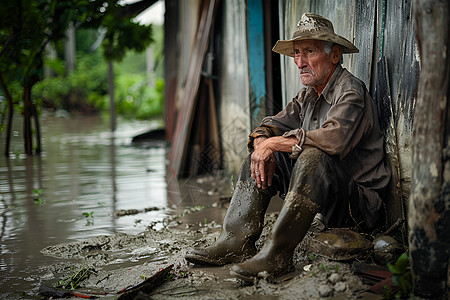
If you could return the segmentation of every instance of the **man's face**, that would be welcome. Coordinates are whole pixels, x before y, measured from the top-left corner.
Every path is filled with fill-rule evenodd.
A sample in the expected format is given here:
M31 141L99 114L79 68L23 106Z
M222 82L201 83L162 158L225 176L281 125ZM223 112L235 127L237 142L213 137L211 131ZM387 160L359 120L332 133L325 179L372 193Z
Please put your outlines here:
M333 50L329 55L324 50L324 45L322 41L316 40L304 40L300 41L294 41L294 61L300 70L301 81L304 86L312 86L320 93L323 89L331 76L335 66L332 61Z

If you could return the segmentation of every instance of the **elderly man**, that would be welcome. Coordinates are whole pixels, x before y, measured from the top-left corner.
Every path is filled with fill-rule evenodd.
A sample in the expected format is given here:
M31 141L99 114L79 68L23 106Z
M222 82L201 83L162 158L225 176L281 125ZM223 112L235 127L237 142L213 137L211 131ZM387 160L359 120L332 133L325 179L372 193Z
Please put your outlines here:
M292 39L278 41L272 51L293 57L300 71L301 82L305 86L281 112L274 116L264 118L261 124L250 134L248 146L250 153L241 168L238 181L223 223L222 232L214 244L204 249L195 250L185 256L186 260L194 263L220 265L231 263L239 263L232 267L231 273L241 279L251 281L263 271L276 276L292 268L292 258L294 250L310 228L316 214L321 213L325 224L330 227L354 226L363 229L369 229L377 225L380 220L383 204L381 198L390 179L390 174L384 163L383 139L379 126L375 106L364 84L341 66L341 54L346 53L355 53L359 50L348 40L336 34L330 21L318 15L307 13L301 17ZM265 212L270 200L278 191L285 196L284 204L274 225L261 250L257 253L255 242L261 234Z

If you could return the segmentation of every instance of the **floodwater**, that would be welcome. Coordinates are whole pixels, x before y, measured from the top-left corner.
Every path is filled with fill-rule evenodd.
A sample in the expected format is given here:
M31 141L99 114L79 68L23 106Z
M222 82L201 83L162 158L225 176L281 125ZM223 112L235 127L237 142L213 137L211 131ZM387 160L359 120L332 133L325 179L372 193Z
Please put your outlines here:
M43 152L40 156L28 157L17 154L8 159L0 156L0 299L8 298L17 299L22 292L36 288L44 275L44 266L57 262L56 258L41 255L40 250L48 246L66 242L82 240L94 236L118 233L137 233L142 231L152 222L160 221L170 213L168 202L166 171L166 148L162 145L150 147L133 147L130 140L133 136L161 126L161 121L119 121L116 133L110 134L108 121L93 116L59 117L44 114L41 119ZM129 209L143 209L155 206L160 209L132 216L114 217L114 211ZM20 128L14 128L13 152L21 153L22 141ZM3 145L4 141L0 141L3 154ZM21 125L20 119L15 124Z

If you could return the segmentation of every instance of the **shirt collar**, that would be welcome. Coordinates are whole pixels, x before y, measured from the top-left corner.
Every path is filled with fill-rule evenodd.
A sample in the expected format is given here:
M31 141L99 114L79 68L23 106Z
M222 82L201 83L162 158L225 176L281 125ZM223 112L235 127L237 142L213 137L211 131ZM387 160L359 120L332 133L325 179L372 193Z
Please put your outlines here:
M327 103L331 105L332 104L331 97L330 97L334 90L335 84L336 82L343 70L342 66L339 64L338 63L331 77L321 94Z
M336 82L343 70L344 70L340 64L338 64L335 69L327 84L322 92L320 97L323 97L328 104L332 105L332 103L331 98L332 100L331 94L333 93L335 85ZM318 99L318 95L316 91L313 87L308 87L308 88L305 95L305 100L310 101L314 99Z

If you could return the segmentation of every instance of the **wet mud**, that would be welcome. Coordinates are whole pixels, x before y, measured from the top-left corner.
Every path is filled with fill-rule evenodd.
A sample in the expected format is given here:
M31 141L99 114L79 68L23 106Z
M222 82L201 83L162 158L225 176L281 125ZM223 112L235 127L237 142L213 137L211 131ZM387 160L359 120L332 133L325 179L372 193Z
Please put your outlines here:
M228 205L223 199L228 199L217 189L213 193L205 193L204 202L209 204L184 209L183 212L166 219L161 226L153 226L138 234L120 234L100 236L82 241L50 245L41 251L44 255L59 258L59 263L46 267L46 274L41 284L52 287L58 281L83 268L91 268L90 275L77 286L77 291L105 299L118 299L119 291L142 282L164 268L173 265L170 275L156 288L149 293L139 295L140 299L319 299L323 298L332 299L382 299L382 297L365 291L369 286L363 283L361 279L352 272L351 261L339 262L306 251L309 235L298 246L294 254L294 263L295 271L277 278L259 278L252 284L246 284L230 275L231 265L216 267L195 266L184 259L185 254L193 247L203 247L213 243L220 233L222 220ZM276 205L270 208L266 216L263 233L255 245L260 249L271 227L276 220L278 207ZM29 293L37 295L38 290ZM198 181L202 187L206 183ZM204 191L212 191L208 187Z

